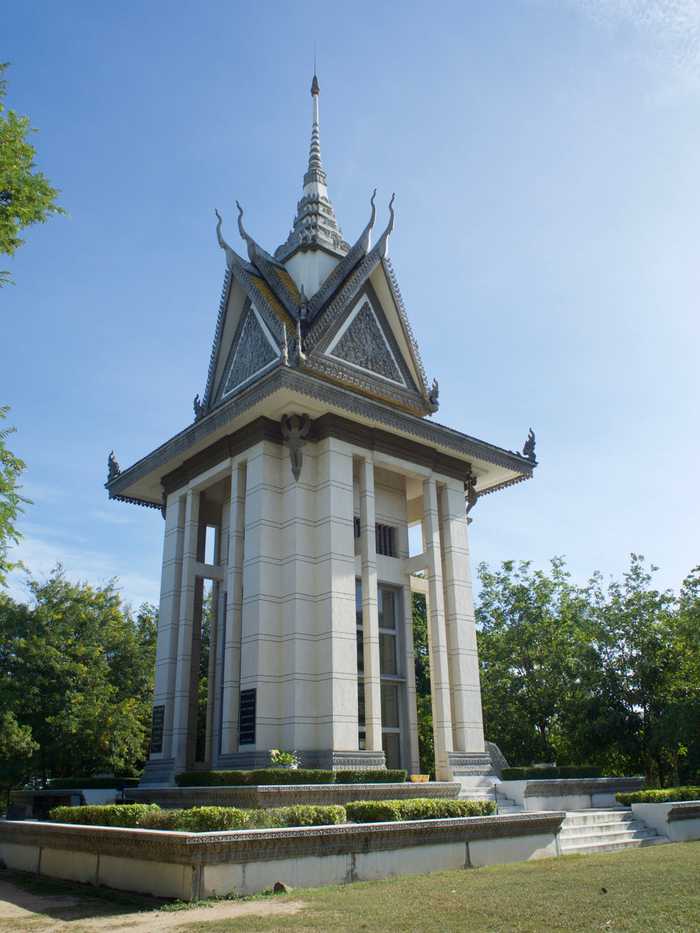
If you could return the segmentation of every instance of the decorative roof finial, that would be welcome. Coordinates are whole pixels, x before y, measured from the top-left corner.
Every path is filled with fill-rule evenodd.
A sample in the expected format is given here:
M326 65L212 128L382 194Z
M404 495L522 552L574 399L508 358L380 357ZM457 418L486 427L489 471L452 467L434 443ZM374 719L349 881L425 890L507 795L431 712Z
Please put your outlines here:
M109 453L108 460L108 478L107 483L109 483L121 474L121 470L119 464L115 457L114 450Z
M311 95L316 96L320 94L320 88L316 73L314 68L314 73L311 86Z
M530 427L527 438L522 450L522 454L529 460L534 463L536 462L535 445L535 432Z
M389 210L390 218L387 226L378 243L378 246L382 257L386 257L388 252L388 243L389 237L394 228L395 218L395 211L393 206L395 199L395 193L393 193L389 203Z

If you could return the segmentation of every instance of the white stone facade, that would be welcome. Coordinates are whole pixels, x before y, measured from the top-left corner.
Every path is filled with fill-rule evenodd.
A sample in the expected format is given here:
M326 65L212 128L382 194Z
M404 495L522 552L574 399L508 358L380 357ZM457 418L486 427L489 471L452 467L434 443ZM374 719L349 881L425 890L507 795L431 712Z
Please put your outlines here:
M265 440L197 476L167 497L155 706L164 708L162 743L156 741L147 772L158 781L194 767L263 766L272 748L295 749L308 766L344 767L389 765L419 771L413 640L412 590L427 590L437 778L453 777L455 753L483 757L484 745L463 491L458 481L418 465L330 436L304 444L301 475L295 481L286 444ZM212 580L212 619L205 726L197 709L203 584ZM241 696L249 698L254 690L254 723L243 736L239 729ZM418 520L422 526L423 553L409 557L407 529ZM205 563L206 540L214 539L210 564ZM377 554L377 525L387 538Z

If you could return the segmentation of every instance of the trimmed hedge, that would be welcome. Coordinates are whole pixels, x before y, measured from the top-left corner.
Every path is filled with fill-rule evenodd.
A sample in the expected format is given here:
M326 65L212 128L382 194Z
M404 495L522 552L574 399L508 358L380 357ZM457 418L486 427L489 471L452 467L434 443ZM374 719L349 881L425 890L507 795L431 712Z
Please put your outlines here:
M343 806L313 806L301 805L269 809L247 810L231 807L199 807L177 810L161 810L155 803L126 805L69 807L57 807L50 812L49 817L52 821L98 826L118 826L127 828L195 832L193 833L242 829L332 825L346 822L346 812Z
M70 778L50 779L47 789L108 789L115 788L120 790L126 787L136 787L139 783L140 778L110 777L68 777Z
M113 804L111 805L62 806L53 808L49 813L49 819L56 822L71 823L82 825L109 826L132 828L140 827L144 818L150 813L161 812L158 804Z
M358 801L346 805L347 817L349 821L358 823L369 822L393 822L405 820L425 820L456 817L485 816L495 813L496 807L494 801L441 799L431 798L417 798L413 799L378 801Z
M538 768L526 767L511 767L502 769L501 780L511 780L565 779L575 779L598 778L602 776L602 768L590 766L563 766L561 767Z
M330 770L312 769L279 769L269 768L248 771L238 770L202 771L183 772L177 775L175 779L178 786L183 787L214 786L292 785L305 784L324 784L335 783L335 772Z
M340 784L381 783L404 783L407 779L407 772L404 770L381 769L383 770L339 770L335 772L335 783Z
M634 803L666 803L693 800L700 800L700 786L681 786L673 788L644 790L616 794L616 798L619 803L628 806Z

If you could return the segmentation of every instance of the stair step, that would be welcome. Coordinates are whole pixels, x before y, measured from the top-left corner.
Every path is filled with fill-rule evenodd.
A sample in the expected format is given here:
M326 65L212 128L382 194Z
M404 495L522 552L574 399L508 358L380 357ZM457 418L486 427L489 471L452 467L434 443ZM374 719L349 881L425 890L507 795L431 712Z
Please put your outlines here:
M604 834L612 832L617 832L642 827L646 829L645 825L636 820L627 820L624 821L589 824L568 825L564 822L561 828L561 834L574 836L584 834Z
M668 843L668 840L661 836L650 836L652 837L616 842L600 841L577 845L565 845L561 846L561 851L562 855L576 854L588 854L621 851L629 848Z
M658 835L653 831L641 829L631 829L616 832L612 832L601 835L594 833L583 834L575 836L571 836L563 834L559 834L560 845L564 848L576 847L582 845L612 843L640 840L655 838Z
M593 811L572 813L568 812L565 818L564 826L597 825L607 823L627 821L633 818L630 809L623 810Z

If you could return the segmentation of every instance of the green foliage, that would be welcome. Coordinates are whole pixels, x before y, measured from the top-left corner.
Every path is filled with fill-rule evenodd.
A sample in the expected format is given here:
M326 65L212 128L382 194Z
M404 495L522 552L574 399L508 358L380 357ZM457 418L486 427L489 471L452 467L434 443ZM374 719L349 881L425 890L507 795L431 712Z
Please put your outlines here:
M113 804L111 805L62 806L53 808L49 813L49 819L54 822L69 823L79 825L106 826L132 828L140 827L144 819L148 814L161 811L157 804Z
M313 769L279 769L269 768L248 771L240 770L222 770L182 772L175 777L177 785L183 787L214 786L294 785L305 784L326 784L333 783L335 779L335 773L329 770Z
M664 803L680 801L700 801L700 786L682 786L662 789L640 790L640 791L616 794L617 802L629 807L632 803Z
M146 605L135 615L123 606L113 583L98 588L68 582L59 567L45 583L29 581L34 603L26 606L0 594L0 708L12 710L20 724L28 726L38 747L33 764L33 774L44 783L50 777L67 777L80 773L87 775L106 771L128 775L140 772L147 754L157 621L155 611Z
M30 133L36 132L30 125L29 118L19 115L11 109L6 112L3 102L6 92L6 81L1 78L8 66L5 62L0 67L0 254L12 255L24 241L19 233L28 226L38 222L45 222L51 214L61 214L66 212L55 203L58 191L52 187L44 174L35 170L34 161L36 150L27 140ZM0 286L10 281L8 272L0 270Z
M434 761L434 742L430 677L428 630L426 600L422 595L413 594L413 632L416 690L418 737L419 746L420 772L434 777L435 770Z
M383 770L337 770L335 773L335 783L340 784L383 783L404 783L407 779L407 773L405 770L393 769L385 769Z
M280 808L262 809L241 809L233 807L206 806L185 809L163 810L156 804L115 805L64 807L55 807L48 816L52 821L97 826L115 826L190 832L207 832L243 829L326 825L346 823L346 812L343 806L322 806L300 805Z
M363 801L353 802L346 805L347 817L349 821L358 823L367 822L393 822L405 820L420 820L491 815L495 813L496 807L494 801L445 799L435 798L416 798L401 800Z
M6 585L6 575L17 565L10 562L8 554L11 546L19 542L20 536L16 523L23 510L22 505L30 501L20 495L18 481L25 468L25 463L8 449L6 443L8 436L16 430L12 427L0 427L0 587ZM0 406L0 425L8 415L9 406Z
M482 586L476 612L486 733L511 761L554 761L564 765L593 764L607 773L645 773L650 783L677 783L693 779L700 769L700 569L694 570L684 582L679 596L653 588L653 567L648 570L641 556L634 554L623 579L605 584L598 573L584 586L573 585L562 559L553 559L549 572L533 571L529 563L504 562L496 572L481 564L479 571Z
M581 779L601 777L602 769L596 767L580 765L582 766L569 766L545 768L527 768L523 767L503 768L501 776L503 780L531 780L554 779Z
M299 762L299 758L296 752L277 749L270 749L270 762L272 766L298 766Z
M12 788L24 783L31 774L31 759L38 747L37 743L33 740L31 728L19 724L13 713L9 710L4 710L0 715L0 787L5 791L8 805Z
M107 777L70 777L50 780L48 787L51 789L110 789L114 788L120 790L127 787L136 787L139 783L139 777L129 778L115 776Z

